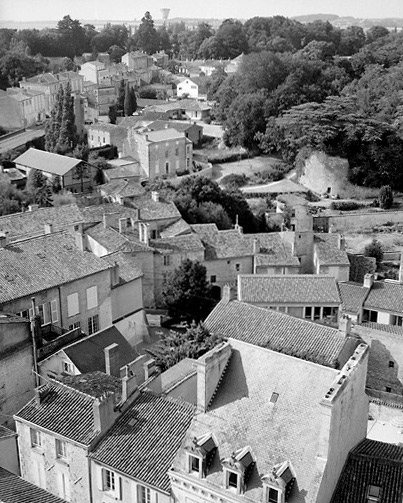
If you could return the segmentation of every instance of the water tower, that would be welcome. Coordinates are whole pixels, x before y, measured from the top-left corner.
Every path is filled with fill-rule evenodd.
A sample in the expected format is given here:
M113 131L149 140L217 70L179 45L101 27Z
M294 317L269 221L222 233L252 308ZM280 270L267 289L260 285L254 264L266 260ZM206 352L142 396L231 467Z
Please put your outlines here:
M168 8L162 8L161 11L163 21L164 25L165 25L169 15L170 11L170 9Z

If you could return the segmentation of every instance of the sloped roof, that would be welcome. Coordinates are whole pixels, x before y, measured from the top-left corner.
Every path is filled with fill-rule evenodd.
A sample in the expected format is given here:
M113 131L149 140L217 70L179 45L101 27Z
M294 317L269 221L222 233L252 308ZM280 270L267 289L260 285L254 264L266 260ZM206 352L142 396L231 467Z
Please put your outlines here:
M271 183L260 185L241 187L240 190L244 193L304 193L308 192L308 189L288 179L283 179Z
M139 262L133 257L128 253L122 251L118 251L109 254L102 257L102 259L113 265L117 263L119 267L119 277L122 282L129 282L139 278L143 276L143 273L139 267Z
M17 436L17 432L13 431L2 425L0 425L0 439L2 438L13 437ZM1 491L0 493L0 498L1 496Z
M109 226L105 227L103 223L100 223L86 230L86 234L105 247L109 254L111 254L119 251L123 251L130 252L128 251L138 252L145 251L152 252L154 249L139 241L138 232L133 232L121 234L115 229Z
M307 303L312 304L321 304L325 303L338 305L341 301L335 278L330 276L312 275L282 275L278 276L256 275L238 275L238 287L240 294L239 300L248 303L272 303L277 304L284 303L303 304Z
M177 139L181 139L185 136L184 135L183 133L177 131L176 129L171 128L169 129L165 129L154 131L147 132L147 140L151 142L158 142L172 140Z
M136 352L127 341L115 326L111 326L97 333L75 342L62 349L82 374L97 371L106 372L104 348L114 343L118 344L119 348L120 364L120 368L132 361L138 356Z
M95 428L93 409L94 397L75 390L74 389L59 382L51 382L39 388L41 391L45 390L49 393L42 399L39 405L34 397L15 416L15 418L24 420L33 424L40 428L44 428L57 434L87 446L96 438L99 433Z
M181 253L182 252L192 252L203 251L204 247L200 237L195 234L187 234L183 235L179 235L162 239L157 239L149 241L151 246L155 248L162 253L171 252Z
M29 482L1 467L0 468L0 498L2 503L66 503L66 501Z
M138 180L128 180L120 178L116 178L110 182L99 186L98 190L105 195L115 197L119 196L124 197L133 197L145 194L145 189L141 186Z
M192 420L195 410L194 406L183 401L157 396L149 392L143 392L125 414L119 419L98 444L90 455L90 457L139 481L168 493L171 489L167 472L171 465L183 438Z
M100 398L108 392L112 392L115 393L115 402L119 402L121 397L122 387L122 382L120 378L105 373L100 371L95 371L72 376L65 376L61 378L61 382L70 388L72 388L85 394L95 398Z
M189 224L182 219L179 220L165 227L164 230L160 232L160 235L163 239L177 236L183 234L187 234L191 232L191 228Z
M53 74L49 73L42 73L44 74L37 75L30 78L26 79L26 82L30 83L49 84L53 84L58 83L58 80ZM19 84L23 84L22 82Z
M397 281L387 280L385 281L375 281L365 301L364 306L367 309L375 309L403 313L403 285Z
M339 282L338 285L339 288L343 311L347 311L353 313L358 313L361 309L363 305L365 298L368 293L369 289L365 287L361 284L353 282Z
M143 196L135 198L132 202L132 206L140 209L140 216L141 220L155 220L172 218L176 218L180 219L181 215L179 211L173 202L164 200L160 198L160 201L154 201L148 194Z
M271 473L273 466L289 460L297 473L297 481L287 503L314 502L323 476L317 465L317 457L321 419L321 401L337 375L337 371L235 340L229 340L232 347L231 359L207 412L196 415L181 447L191 445L192 439L212 432L217 440L218 452L214 457L204 481L210 486L223 489L223 468L220 460L230 457L235 450L249 446L256 459L256 464L248 480L244 496L248 501L263 502L263 489L260 477ZM188 462L186 452L182 447L175 459L172 474L178 471L188 473ZM275 403L270 402L271 393L277 393L278 397Z
M221 300L205 320L205 327L211 332L227 338L232 338L285 353L301 357L301 358L327 365L335 365L346 341L345 337L336 329L328 326L315 323L272 310L255 306L238 301L225 302Z
M14 160L15 164L30 168L31 168L61 176L63 176L83 161L78 159L48 152L35 149L36 148L31 148L25 152Z
M345 250L341 250L338 245L339 237L337 234L330 234L320 233L314 235L314 246L316 250L320 265L350 265L347 254Z
M367 503L368 499L368 490L370 485L380 487L381 489L381 497L380 501L383 503L400 503L402 498L403 488L403 447L400 445L395 445L367 439L364 439L359 445L352 450L344 467L331 501L331 503Z
M111 268L109 264L91 253L80 251L75 244L74 238L69 233L54 233L8 245L0 250L0 304L19 298L26 297L62 284L71 282L84 277L104 271Z
M26 211L22 213L16 213L8 215L0 216L0 230L8 233L9 242L39 236L44 234L45 224L52 224L54 233L65 229L71 225L82 220L82 215L76 203L69 205L65 205L56 207L42 208L32 211Z
M182 122L175 121L169 120L162 120L158 119L150 124L149 123L148 128L154 131L159 130L164 130L169 128L174 129L179 132L185 132L192 128L196 127L202 129L202 126L195 124L187 122L186 123Z

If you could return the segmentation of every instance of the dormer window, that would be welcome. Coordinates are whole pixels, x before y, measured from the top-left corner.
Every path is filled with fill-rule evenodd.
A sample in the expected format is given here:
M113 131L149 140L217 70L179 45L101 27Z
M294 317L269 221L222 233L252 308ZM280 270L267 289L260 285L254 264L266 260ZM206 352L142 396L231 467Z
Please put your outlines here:
M232 453L230 457L223 460L224 476L224 484L227 489L234 491L238 494L242 494L245 490L246 486L255 464L255 461L249 446L248 446Z
M198 474L199 477L204 477L207 473L217 449L215 438L209 433L200 437L193 437L190 444L185 448L188 452L188 465L189 473Z
M267 503L280 503L280 494L278 490L273 488L269 487L267 493Z
M286 461L274 466L271 473L262 478L264 489L264 496L263 503L283 503L287 501L292 489L296 476L293 468L290 462Z

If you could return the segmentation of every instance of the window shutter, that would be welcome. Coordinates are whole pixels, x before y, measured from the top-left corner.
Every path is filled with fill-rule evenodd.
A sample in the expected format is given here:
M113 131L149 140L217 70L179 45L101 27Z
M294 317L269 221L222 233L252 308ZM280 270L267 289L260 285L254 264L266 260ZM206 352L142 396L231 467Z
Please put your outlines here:
M70 317L75 315L79 313L78 293L74 293L72 294L67 296L67 306L68 316Z
M54 323L58 322L58 314L57 303L57 299L51 301L51 319L52 323Z
M105 482L104 484L105 478L105 471L101 466L97 465L95 465L96 470L97 486L99 490L103 491L105 486Z
M117 497L120 500L124 499L123 498L122 485L123 487L122 478L123 477L118 476L116 491Z
M97 307L98 305L97 290L97 286L95 286L87 289L87 310Z
M45 325L51 323L50 308L50 303L46 303L44 304L43 305L43 324Z

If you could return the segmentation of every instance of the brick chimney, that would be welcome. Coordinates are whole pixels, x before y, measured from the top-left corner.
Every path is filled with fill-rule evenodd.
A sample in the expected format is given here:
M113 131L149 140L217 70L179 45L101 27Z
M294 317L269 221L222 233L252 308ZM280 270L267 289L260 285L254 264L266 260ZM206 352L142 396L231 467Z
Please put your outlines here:
M230 358L232 350L230 344L227 342L223 342L208 352L198 359L196 364L197 370L197 409L205 413L216 391Z
M105 360L105 369L106 374L112 375L120 378L120 355L119 348L118 344L114 343L104 348Z
M138 388L137 381L135 374L131 370L130 372L130 368L127 364L124 368L124 376L122 379L122 395L121 402L122 406L129 398L131 402L132 401L139 396L140 392Z
M363 287L371 289L374 283L374 278L375 278L373 274L365 274L364 279Z
M94 399L93 405L94 429L100 432L101 434L106 432L113 424L115 420L116 416L114 412L114 408L115 394L112 392L107 392L104 396Z

